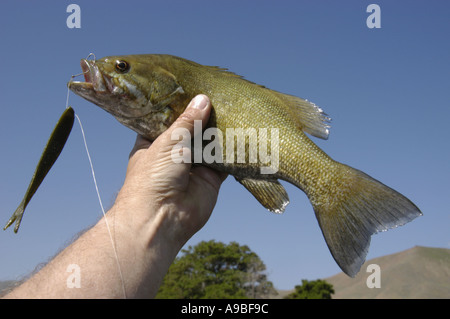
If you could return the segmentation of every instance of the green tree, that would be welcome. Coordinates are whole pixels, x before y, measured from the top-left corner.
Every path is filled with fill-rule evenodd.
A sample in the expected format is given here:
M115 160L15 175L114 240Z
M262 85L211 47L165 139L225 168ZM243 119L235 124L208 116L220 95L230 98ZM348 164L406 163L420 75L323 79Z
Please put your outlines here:
M208 298L263 298L276 293L271 282L267 278L264 272L266 268L264 264L255 253L250 250L248 246L242 246L233 241L229 245L211 240L207 242L203 241L193 247L189 246L187 250L182 250L183 255L177 258L169 269L155 298L187 298L191 299Z
M295 285L295 291L288 295L283 298L287 299L331 299L331 296L334 292L333 286L329 283L323 280L318 279L313 281L303 280L301 285Z

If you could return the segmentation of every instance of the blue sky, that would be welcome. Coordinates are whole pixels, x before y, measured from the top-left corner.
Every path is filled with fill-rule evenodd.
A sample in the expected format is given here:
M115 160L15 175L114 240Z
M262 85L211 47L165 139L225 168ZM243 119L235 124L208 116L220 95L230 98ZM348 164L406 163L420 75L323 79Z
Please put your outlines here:
M267 87L311 100L324 109L333 119L329 141L313 140L334 159L358 168L407 196L421 209L424 215L406 226L373 236L368 258L394 253L418 245L450 248L450 151L447 126L450 115L450 44L448 40L450 3L445 1L177 1L3 1L0 13L1 65L0 170L0 222L5 223L20 202L48 137L65 106L68 81L71 75L80 73L79 60L92 52L97 56L146 53L168 53L209 65L219 65ZM298 188L283 182L292 201L283 215L270 214L230 176L221 189L217 206L206 226L189 241L188 245L211 239L248 245L266 264L270 280L280 289L291 289L303 279L314 279L334 275L340 271L328 250L308 199ZM79 127L76 123L64 151L29 205L18 235L9 230L0 234L0 280L15 279L32 271L37 264L45 262L60 250L80 231L95 223L101 215ZM136 135L101 109L71 93L70 102L83 123L104 205L110 207L123 181L129 153ZM71 2L81 6L81 29L68 29L66 8ZM381 7L381 30L366 27L367 7L372 2Z

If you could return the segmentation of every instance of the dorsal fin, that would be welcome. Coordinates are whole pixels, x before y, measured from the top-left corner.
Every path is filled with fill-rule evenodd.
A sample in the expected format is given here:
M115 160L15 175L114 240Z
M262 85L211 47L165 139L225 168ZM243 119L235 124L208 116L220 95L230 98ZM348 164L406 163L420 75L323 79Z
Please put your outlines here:
M225 75L232 77L239 78L245 81L267 90L283 101L286 106L286 110L289 112L299 128L305 132L321 139L328 139L331 119L319 106L307 100L291 95L285 94L269 89L264 86L248 80L241 76L232 72L228 71L228 69L215 66L202 66L212 71L220 72Z
M315 104L307 100L294 96L273 91L280 99L284 101L287 106L287 110L291 113L293 118L301 129L307 133L319 138L326 139L328 138L331 119L322 109Z

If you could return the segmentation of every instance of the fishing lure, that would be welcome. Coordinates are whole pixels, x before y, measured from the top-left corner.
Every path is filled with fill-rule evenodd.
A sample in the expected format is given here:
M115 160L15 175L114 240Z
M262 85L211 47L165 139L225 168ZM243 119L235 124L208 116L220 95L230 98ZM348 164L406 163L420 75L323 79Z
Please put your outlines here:
M25 210L28 204L35 193L51 168L61 153L73 127L74 119L75 114L73 108L69 106L64 111L52 132L49 138L34 172L27 190L21 202L3 229L5 230L15 222L14 232L17 233Z

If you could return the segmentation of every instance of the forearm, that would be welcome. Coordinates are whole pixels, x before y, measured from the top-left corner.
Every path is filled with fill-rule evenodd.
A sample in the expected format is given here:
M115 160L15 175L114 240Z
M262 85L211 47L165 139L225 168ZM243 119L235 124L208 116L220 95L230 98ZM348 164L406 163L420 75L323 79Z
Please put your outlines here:
M226 175L202 166L192 167L190 163L174 163L172 156L172 151L180 141L172 139L174 129L182 129L194 134L194 122L200 119L205 126L212 108L207 96L199 95L192 100L183 114L179 116L175 123L152 143L138 136L130 158L124 184L116 199L114 207L106 214L112 237L112 241L104 218L56 257L36 274L23 284L11 292L7 297L38 298L91 298L154 297L170 265L185 242L205 224L210 216L216 202L219 189ZM79 286L70 282L76 274L67 272L79 270Z
M116 205L107 213L107 217L123 277L121 278L115 254L104 218L64 250L32 277L5 297L14 298L132 298L149 298L154 297L161 282L170 265L184 242L173 238L165 238L171 233L166 228L171 224L169 215L159 211L145 221L140 219L140 215L132 212L123 210ZM79 282L74 281L74 276L78 276Z

